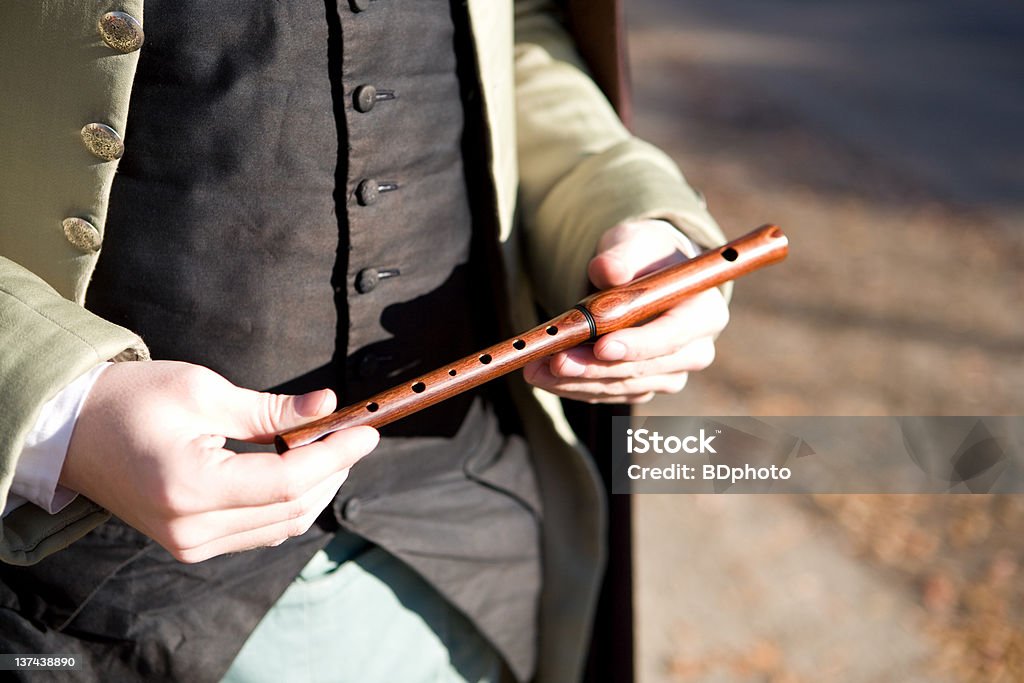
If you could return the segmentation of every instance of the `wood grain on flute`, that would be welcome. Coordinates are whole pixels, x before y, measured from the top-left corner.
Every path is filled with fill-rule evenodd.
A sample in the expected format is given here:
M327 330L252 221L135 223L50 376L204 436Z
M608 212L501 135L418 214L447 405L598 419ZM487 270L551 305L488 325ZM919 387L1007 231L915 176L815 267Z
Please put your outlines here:
M398 386L300 427L282 433L274 438L278 453L312 442L338 430L361 425L380 427L522 367L533 360L570 348L612 331L633 325L662 313L688 297L785 258L789 244L781 229L773 225L767 225L716 249L707 251L690 260L670 266L623 285L598 292L582 300L576 307L516 337L494 345Z

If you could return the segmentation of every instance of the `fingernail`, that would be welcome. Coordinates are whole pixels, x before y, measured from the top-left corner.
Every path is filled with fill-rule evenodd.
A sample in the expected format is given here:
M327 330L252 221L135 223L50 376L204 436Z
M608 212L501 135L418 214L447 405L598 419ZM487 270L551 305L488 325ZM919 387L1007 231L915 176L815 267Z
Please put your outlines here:
M626 349L625 345L619 342L613 341L604 345L600 353L600 357L605 360L614 361L625 358L627 349Z
M326 395L324 390L319 390L296 396L294 404L294 408L297 414L301 416L311 417L319 414L320 409L325 401Z

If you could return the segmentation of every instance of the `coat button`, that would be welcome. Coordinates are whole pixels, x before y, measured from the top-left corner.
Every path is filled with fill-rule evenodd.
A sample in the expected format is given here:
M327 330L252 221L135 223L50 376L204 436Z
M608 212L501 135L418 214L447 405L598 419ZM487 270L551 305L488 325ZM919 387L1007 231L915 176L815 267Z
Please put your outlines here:
M349 0L350 8L353 13L358 13L369 9L370 3L374 0Z
M108 12L102 16L98 23L99 34L106 45L117 51L127 53L140 49L144 42L145 37L142 26L139 21L129 14L122 12Z
M354 108L361 113L366 113L372 110L377 100L377 89L372 85L367 84L358 86L353 93Z
M124 152L124 145L120 136L113 128L101 123L90 123L81 128L81 137L86 147L94 156L105 161L113 161L121 158Z
M379 195L379 185L376 180L370 179L364 179L358 184L356 192L357 199L362 206L369 206L376 202Z
M68 241L75 247L81 251L87 253L95 252L99 250L101 242L101 238L98 229L91 223L83 219L76 217L70 217L62 220L62 225L64 233Z

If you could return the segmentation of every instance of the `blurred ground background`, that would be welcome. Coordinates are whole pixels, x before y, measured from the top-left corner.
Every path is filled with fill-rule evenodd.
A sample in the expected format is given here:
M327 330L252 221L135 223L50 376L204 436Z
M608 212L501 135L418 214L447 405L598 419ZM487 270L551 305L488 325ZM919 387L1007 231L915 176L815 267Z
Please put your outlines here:
M638 133L673 154L731 238L767 221L781 224L792 241L789 261L739 282L715 366L692 379L685 394L642 406L641 415L1022 415L1024 403L1024 5L1003 0L945 3L916 0L627 0ZM647 496L635 496L638 671L640 683L700 681L795 683L809 681L1024 681L1024 496Z

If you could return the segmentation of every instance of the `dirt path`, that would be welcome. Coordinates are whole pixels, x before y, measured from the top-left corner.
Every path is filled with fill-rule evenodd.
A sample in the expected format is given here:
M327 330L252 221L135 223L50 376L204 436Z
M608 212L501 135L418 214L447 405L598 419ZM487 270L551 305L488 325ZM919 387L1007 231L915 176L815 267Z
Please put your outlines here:
M645 414L854 415L948 414L1019 415L1024 413L1024 137L1024 88L1020 88L1024 11L988 0L964 8L927 12L918 1L814 4L786 2L631 0L630 7L638 133L672 153L732 237L768 220L784 226L794 246L788 264L739 283L733 305L733 322L720 340L718 361L680 396L644 407ZM1024 596L1018 587L1024 508L993 497L696 498L637 497L637 562L641 681L804 681L1021 680L1024 676Z

